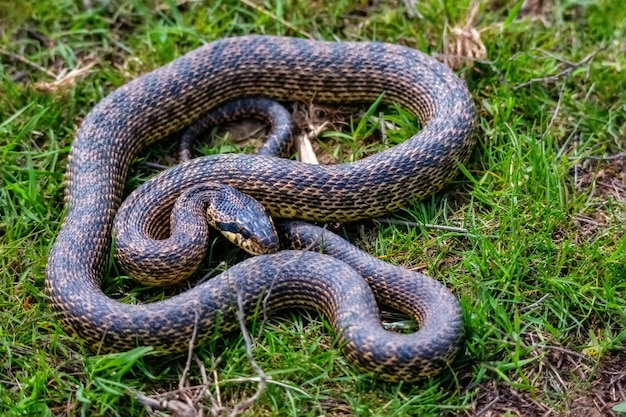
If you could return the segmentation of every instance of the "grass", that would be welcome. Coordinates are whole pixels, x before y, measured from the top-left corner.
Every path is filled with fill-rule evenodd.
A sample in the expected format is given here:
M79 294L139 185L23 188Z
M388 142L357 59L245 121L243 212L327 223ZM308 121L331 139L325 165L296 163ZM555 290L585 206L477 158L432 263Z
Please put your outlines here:
M251 3L247 1L192 2L120 0L108 2L31 1L0 2L0 104L0 407L0 415L82 415L139 416L148 414L135 394L157 395L177 390L187 355L158 358L144 349L114 355L95 355L63 330L49 308L44 288L44 265L63 217L63 173L73 135L90 108L116 87L210 40L247 33L264 33L332 39L375 40L402 43L445 58L446 47L456 42L454 28L475 28L486 48L486 58L457 68L472 93L478 110L477 147L463 173L445 190L398 213L398 217L422 223L465 227L468 233L367 223L354 239L364 249L388 261L424 272L449 285L459 298L464 311L466 338L458 358L442 375L419 384L383 383L355 371L344 359L327 324L315 314L293 312L248 327L254 339L254 358L273 381L245 415L341 416L518 415L610 415L625 407L626 241L624 234L626 107L626 13L619 0L552 1L530 14L515 1L481 1L475 18L467 22L472 8L468 1L424 0L417 4L423 18L409 18L401 2L328 1ZM234 333L208 343L196 353L210 376L218 381L220 402L231 407L254 394L257 386L242 336ZM326 133L322 148L342 161L381 149L371 142L372 128L379 125L371 116L363 122L354 117L340 133ZM163 294L135 287L123 279L108 279L107 292L128 300L160 298ZM375 110L400 129L388 130L390 144L414 130L412 118L393 108ZM162 161L172 144L144 153L143 158ZM187 377L192 386L202 383L200 369L194 361ZM129 187L144 179L135 172L149 172L138 162ZM94 65L77 78L67 77L67 71L82 69ZM228 265L241 258L227 249ZM50 84L65 71L65 85Z

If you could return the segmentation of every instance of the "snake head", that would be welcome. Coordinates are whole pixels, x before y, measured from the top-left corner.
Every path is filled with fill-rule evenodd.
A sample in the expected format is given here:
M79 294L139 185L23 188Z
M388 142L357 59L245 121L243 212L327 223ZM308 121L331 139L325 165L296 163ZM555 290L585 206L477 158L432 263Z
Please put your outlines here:
M261 255L276 252L279 248L279 239L273 222L268 212L260 203L247 195L231 187L223 185L220 191L220 198L215 198L207 208L207 215L211 226L221 232L223 236L252 255Z

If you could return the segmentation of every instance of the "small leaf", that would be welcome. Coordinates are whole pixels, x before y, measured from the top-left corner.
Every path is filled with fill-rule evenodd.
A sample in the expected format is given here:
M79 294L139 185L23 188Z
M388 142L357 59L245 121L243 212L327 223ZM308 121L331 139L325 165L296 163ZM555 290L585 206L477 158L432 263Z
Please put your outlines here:
M622 403L616 405L611 409L619 413L626 413L626 402L622 402Z

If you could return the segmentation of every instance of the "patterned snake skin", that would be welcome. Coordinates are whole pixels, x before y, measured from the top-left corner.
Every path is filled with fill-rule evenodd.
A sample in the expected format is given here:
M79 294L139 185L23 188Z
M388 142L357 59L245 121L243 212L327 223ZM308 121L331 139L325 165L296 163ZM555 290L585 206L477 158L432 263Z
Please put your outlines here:
M323 229L294 222L279 223L281 234L294 246L312 246L330 255L306 251L287 251L251 258L189 291L158 303L128 305L109 298L101 290L101 280L110 255L113 220L121 201L129 165L138 152L151 143L186 126L220 104L243 96L263 96L277 100L331 103L371 103L384 93L383 102L396 103L417 115L424 129L398 146L353 163L321 167L262 155L222 155L197 158L168 169L142 185L136 192L151 194L155 213L170 210L176 197L196 182L208 179L233 186L262 203L275 218L346 222L380 216L433 193L454 177L471 152L475 112L467 87L451 71L424 54L405 47L380 43L339 43L264 36L248 36L212 42L115 90L90 112L77 133L68 159L66 195L67 215L48 259L46 281L53 307L67 328L97 348L124 349L147 344L165 352L186 350L195 327L198 345L216 332L237 329L235 313L238 298L247 316L252 316L261 298L269 310L295 306L313 307L322 311L333 325L348 357L360 368L388 380L412 380L432 374L449 363L459 343L463 327L459 305L451 293L433 279L380 262ZM379 301L409 312L420 324L420 330L410 335L383 331L373 297L364 277ZM375 268L389 266L382 275Z

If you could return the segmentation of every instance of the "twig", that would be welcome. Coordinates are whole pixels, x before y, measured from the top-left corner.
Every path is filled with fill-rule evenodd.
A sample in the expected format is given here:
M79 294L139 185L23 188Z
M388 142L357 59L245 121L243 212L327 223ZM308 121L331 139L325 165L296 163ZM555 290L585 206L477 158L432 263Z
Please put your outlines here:
M218 407L222 407L221 398L221 394L219 386L218 379L217 369L214 369L213 372L214 383L216 391L216 397L217 405Z
M176 7L180 7L187 4L188 3L195 3L193 2L201 3L201 0L175 0L174 4ZM157 10L160 11L166 11L171 10L172 6L171 2L168 1L157 6Z
M521 307L519 310L521 312L532 309L535 307L536 307L542 303L545 300L551 296L551 294L549 293L547 293L538 300L531 304L526 306Z
M158 400L140 393L136 395L136 399L147 408L148 412L152 412L152 410L170 411L181 417L197 417L198 414L196 408L190 408L188 404L177 400Z
M16 386L20 385L12 381L6 380L0 380L0 384L7 385Z
M553 115L551 119L542 136L543 139L552 127L560 111L561 106L566 84L564 81L563 84L559 92L559 95L556 107Z
M581 215L574 215L573 218L574 220L579 222L588 224L594 226L600 226L600 224L598 221L585 217Z
M0 50L0 54L1 54L30 66L35 69L42 72L51 78L56 79L57 75L45 68L36 63L31 61L24 57L18 54L3 50Z
M258 376L257 391L250 397L236 404L229 416L234 417L241 414L255 402L258 400L267 387L267 376L264 371L260 368L255 359L252 350L252 341L246 327L245 318L245 313L243 307L243 301L241 292L236 288L237 304L237 316L246 348L246 353L250 364Z
M201 376L203 383L204 389L199 393L200 397L206 395L209 399L213 408L221 408L221 403L219 387L217 383L217 372L215 367L219 359L213 360L214 384L217 394L217 398L212 394L209 388L210 382L204 364L197 355L194 354L194 359L200 370Z
M621 152L613 155L599 156L591 156L593 155L588 156L574 157L570 157L570 159L595 160L594 161L614 160L621 159L626 159L626 152Z
M243 3L249 7L254 9L274 19L295 32L301 34L306 37L310 39L314 39L314 37L309 33L297 27L284 19L281 18L269 11L260 6L259 6L248 0L239 0Z
M536 348L543 349L554 350L559 351L566 354L577 357L586 361L590 360L590 358L584 355L572 350L557 346L551 345L534 344L533 346Z
M428 224L419 222L408 221L396 219L381 218L377 218L372 220L384 224L399 225L413 227L422 227L432 229L447 231L455 232L465 234L469 234L468 230L464 228L451 226L439 225Z
M530 85L535 83L544 82L548 83L557 81L561 78L566 76L573 72L576 69L581 67L591 61L598 53L602 51L607 48L601 48L589 54L581 60L579 62L575 63L564 70L554 75L538 78L534 78L524 83L519 84L513 87L513 91Z
M195 344L197 335L197 330L199 318L197 310L194 310L194 326L192 332L191 338L189 343L187 359L181 377L179 381L179 390L183 390L184 387L183 384L189 371L191 365L191 361L194 353Z
M496 397L484 407L480 410L476 412L475 417L477 417L481 416L491 409L495 405L500 401L500 396L496 395Z
M546 56L547 56L554 59L560 63L570 66L572 66L576 65L576 62L574 62L559 56L558 55L551 52L551 51L540 48L538 48L538 52L540 52Z
M145 161L144 163L143 161L143 165L149 168L160 170L165 170L171 168L168 166L153 162Z
M548 361L546 361L545 364L552 372L554 376L555 376L558 383L561 387L562 388L562 392L566 392L568 391L568 387L567 385L562 378L560 374L554 365L553 365Z
M92 67L96 65L96 61L92 61L85 64L82 67L78 67L70 71L63 70L56 78L53 82L46 82L42 81L35 84L35 89L41 92L48 93L52 93L64 90L74 85L77 80L81 79L90 71Z
M418 0L403 0L404 6L405 4L406 12L408 17L411 18L418 17L416 18L423 19L424 17L419 11L417 7Z
M269 378L266 379L266 383L282 387L291 390L295 391L307 397L308 398L312 398L312 396L301 388L295 387L285 383ZM231 383L237 383L256 382L258 383L260 379L259 377L245 377L243 378L235 378L227 379L220 381L220 383L215 385L223 385Z

